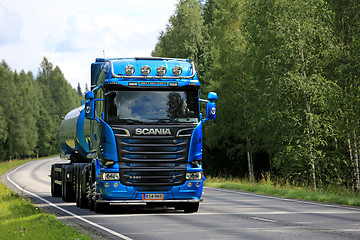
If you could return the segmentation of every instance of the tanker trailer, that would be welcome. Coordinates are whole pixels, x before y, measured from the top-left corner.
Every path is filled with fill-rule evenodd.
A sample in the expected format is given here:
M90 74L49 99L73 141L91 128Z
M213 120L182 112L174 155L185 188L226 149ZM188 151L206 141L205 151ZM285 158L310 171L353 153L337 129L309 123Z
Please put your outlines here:
M55 197L61 197L65 201L74 201L76 196L80 194L79 192L75 193L75 186L80 183L75 181L74 174L76 171L80 171L88 164L92 161L86 157L89 152L89 146L88 142L90 134L90 121L85 118L84 105L69 112L63 119L60 126L59 137L61 144L61 148L63 152L61 156L62 159L69 159L71 162L53 164L51 168L51 194ZM85 203L88 202L84 200L81 202ZM85 198L84 193L81 197Z

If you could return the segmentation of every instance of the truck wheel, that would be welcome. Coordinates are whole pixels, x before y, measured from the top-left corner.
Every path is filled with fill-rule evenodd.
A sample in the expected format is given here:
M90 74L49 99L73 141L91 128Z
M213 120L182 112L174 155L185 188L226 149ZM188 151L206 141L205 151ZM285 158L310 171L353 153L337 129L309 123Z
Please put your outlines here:
M90 198L88 202L89 208L90 211L94 211L95 209L95 203L93 199L92 200L92 196L90 196Z
M55 167L56 168L61 168L62 165L60 164L53 164L51 167L51 195L54 197L61 197L62 192L62 188L61 185L55 183L56 177Z
M67 175L72 173L73 172L72 165L64 165L62 168L62 197L63 201L67 202L71 202L75 200L73 185L73 183L72 178L70 182L67 181Z
M79 172L79 186L78 195L79 207L82 208L87 208L88 206L87 192L86 185L87 187L88 175L88 171L86 167L80 165Z
M89 209L90 211L94 211L95 209L95 199L94 201L93 196L94 188L96 192L96 190L92 185L91 181L89 182L88 193L88 203Z
M180 209L184 210L185 213L193 213L198 211L199 207L199 203L183 203L185 204L181 204L179 208Z

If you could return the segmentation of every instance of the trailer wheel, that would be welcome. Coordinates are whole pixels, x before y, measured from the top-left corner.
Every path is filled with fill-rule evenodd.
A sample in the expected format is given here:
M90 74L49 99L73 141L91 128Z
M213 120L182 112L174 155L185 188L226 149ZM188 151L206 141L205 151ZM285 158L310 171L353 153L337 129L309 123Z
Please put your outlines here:
M76 206L79 207L79 168L80 168L79 164L74 164L74 176L75 182L74 180L75 186L75 198Z
M55 167L56 168L61 168L62 164L53 164L51 167L51 195L54 197L61 197L62 192L62 188L61 185L55 183L56 177Z
M74 191L73 186L74 188L72 178L71 181L67 181L68 175L71 177L72 175L73 169L72 165L63 165L62 170L62 197L63 201L67 202L71 202L75 200Z

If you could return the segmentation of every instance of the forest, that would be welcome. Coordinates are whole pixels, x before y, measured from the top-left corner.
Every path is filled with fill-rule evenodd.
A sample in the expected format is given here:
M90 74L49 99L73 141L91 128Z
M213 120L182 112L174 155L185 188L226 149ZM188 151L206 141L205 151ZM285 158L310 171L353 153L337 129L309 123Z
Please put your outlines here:
M45 57L41 63L36 79L32 72L25 73L22 69L20 72L12 71L4 59L0 64L0 161L19 158L30 157L38 157L47 156L60 153L60 147L58 139L58 133L61 120L65 116L67 112L80 105L83 98L81 91L73 89L66 79L58 66L54 67Z
M207 176L230 176L247 178L251 181L266 178L298 186L305 186L319 189L333 186L360 191L359 159L360 133L360 107L359 103L360 61L360 0L231 0L179 0L174 13L169 19L166 27L160 34L152 55L181 58L188 58L195 62L201 84L201 96L205 98L208 91L216 91L218 95L216 121L205 123L203 161Z
M185 58L195 62L201 84L201 97L206 98L208 91L218 92L217 120L204 123L203 163L206 176L229 176L247 178L251 181L265 179L318 189L334 186L360 191L359 151L360 143L360 36L360 1L355 0L179 0L173 13L163 31L159 33L158 41L152 52L152 56ZM44 57L37 74L12 71L4 59L0 64L0 161L23 157L47 156L60 151L57 137L61 118L70 110L81 104L81 89L74 90L66 80L59 67L55 67Z

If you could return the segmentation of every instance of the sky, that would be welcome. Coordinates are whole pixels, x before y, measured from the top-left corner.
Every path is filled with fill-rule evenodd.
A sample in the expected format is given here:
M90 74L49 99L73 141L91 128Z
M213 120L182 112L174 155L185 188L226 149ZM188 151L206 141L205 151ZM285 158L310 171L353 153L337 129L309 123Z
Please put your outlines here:
M90 87L90 65L97 58L105 56L106 58L129 57L148 57L154 49L161 31L165 29L169 19L174 12L178 0L61 0L0 0L0 61L4 59L12 70L32 71L36 77L40 64L45 56L54 66L59 66L68 81L75 89L79 82L83 92L86 82Z

